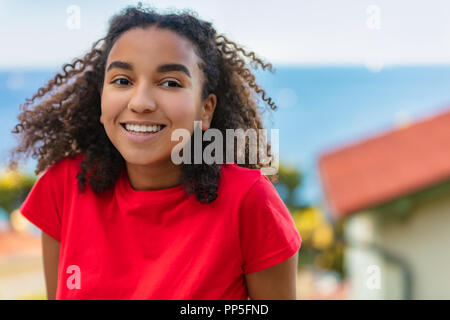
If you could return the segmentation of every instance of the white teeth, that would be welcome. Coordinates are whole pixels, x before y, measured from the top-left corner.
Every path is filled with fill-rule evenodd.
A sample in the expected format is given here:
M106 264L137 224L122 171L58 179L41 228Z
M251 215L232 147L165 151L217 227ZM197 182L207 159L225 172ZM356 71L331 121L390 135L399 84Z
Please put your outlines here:
M125 128L129 131L142 132L157 132L161 130L162 128L162 126L161 125L157 125L149 126L143 125L125 124Z

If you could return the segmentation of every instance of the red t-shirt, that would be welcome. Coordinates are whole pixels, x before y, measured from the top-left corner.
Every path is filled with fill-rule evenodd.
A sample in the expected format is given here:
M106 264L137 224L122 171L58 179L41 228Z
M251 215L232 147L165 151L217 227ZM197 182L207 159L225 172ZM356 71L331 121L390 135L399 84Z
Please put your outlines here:
M260 271L282 262L295 254L301 246L301 239L290 213L270 181L260 170L241 167L234 163L222 165L217 199L207 205L197 201L194 194L187 196L182 186L153 191L137 191L132 188L125 169L112 190L99 194L94 193L89 184L85 193L79 193L76 179L82 155L73 159L68 157L54 164L39 178L20 209L24 216L43 231L61 243L56 299L211 299L249 299L244 274Z

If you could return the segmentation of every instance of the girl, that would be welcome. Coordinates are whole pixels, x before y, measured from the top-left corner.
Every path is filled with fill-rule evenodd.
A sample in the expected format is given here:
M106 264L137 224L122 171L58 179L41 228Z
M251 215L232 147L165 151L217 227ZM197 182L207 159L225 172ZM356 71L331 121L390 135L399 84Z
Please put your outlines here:
M171 140L171 134L178 128L194 133L194 121L201 121L201 130L216 129L225 134L226 129L263 129L257 107L256 93L274 109L274 104L257 85L253 74L248 70L245 58L264 69L272 67L216 32L212 25L187 12L163 14L139 6L126 8L111 20L108 34L98 41L84 57L64 66L62 74L58 74L25 103L14 132L21 137L19 146L13 151L10 166L17 166L19 156L26 154L38 159L36 174L43 172L21 207L21 213L42 230L43 256L48 299L295 299L297 262L301 239L289 212L270 181L261 171L263 163L238 165L234 162L223 164L175 164L171 158L171 151L178 142ZM245 141L245 159L249 158L249 143Z

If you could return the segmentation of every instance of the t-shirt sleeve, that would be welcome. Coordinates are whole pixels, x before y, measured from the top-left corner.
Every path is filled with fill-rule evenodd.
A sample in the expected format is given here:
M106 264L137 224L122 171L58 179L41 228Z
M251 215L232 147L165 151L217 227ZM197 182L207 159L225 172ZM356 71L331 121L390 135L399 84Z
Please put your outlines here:
M61 177L58 177L55 167L61 164L56 164L47 169L38 179L34 185L19 209L22 215L44 232L55 239L61 242L61 226L62 195Z
M245 274L260 271L280 263L293 256L300 248L302 240L293 220L292 216L273 185L265 175L261 175L258 179L252 186L244 198L240 214L240 225L239 229L243 259L243 270Z

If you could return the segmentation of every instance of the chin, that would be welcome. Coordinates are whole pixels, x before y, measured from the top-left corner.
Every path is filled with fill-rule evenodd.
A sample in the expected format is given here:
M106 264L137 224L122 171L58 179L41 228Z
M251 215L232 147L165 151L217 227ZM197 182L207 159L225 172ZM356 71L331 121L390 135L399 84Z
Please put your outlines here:
M161 159L153 154L149 154L148 152L137 151L139 152L127 152L121 153L126 163L134 165L145 166L151 165L153 164L161 161Z

